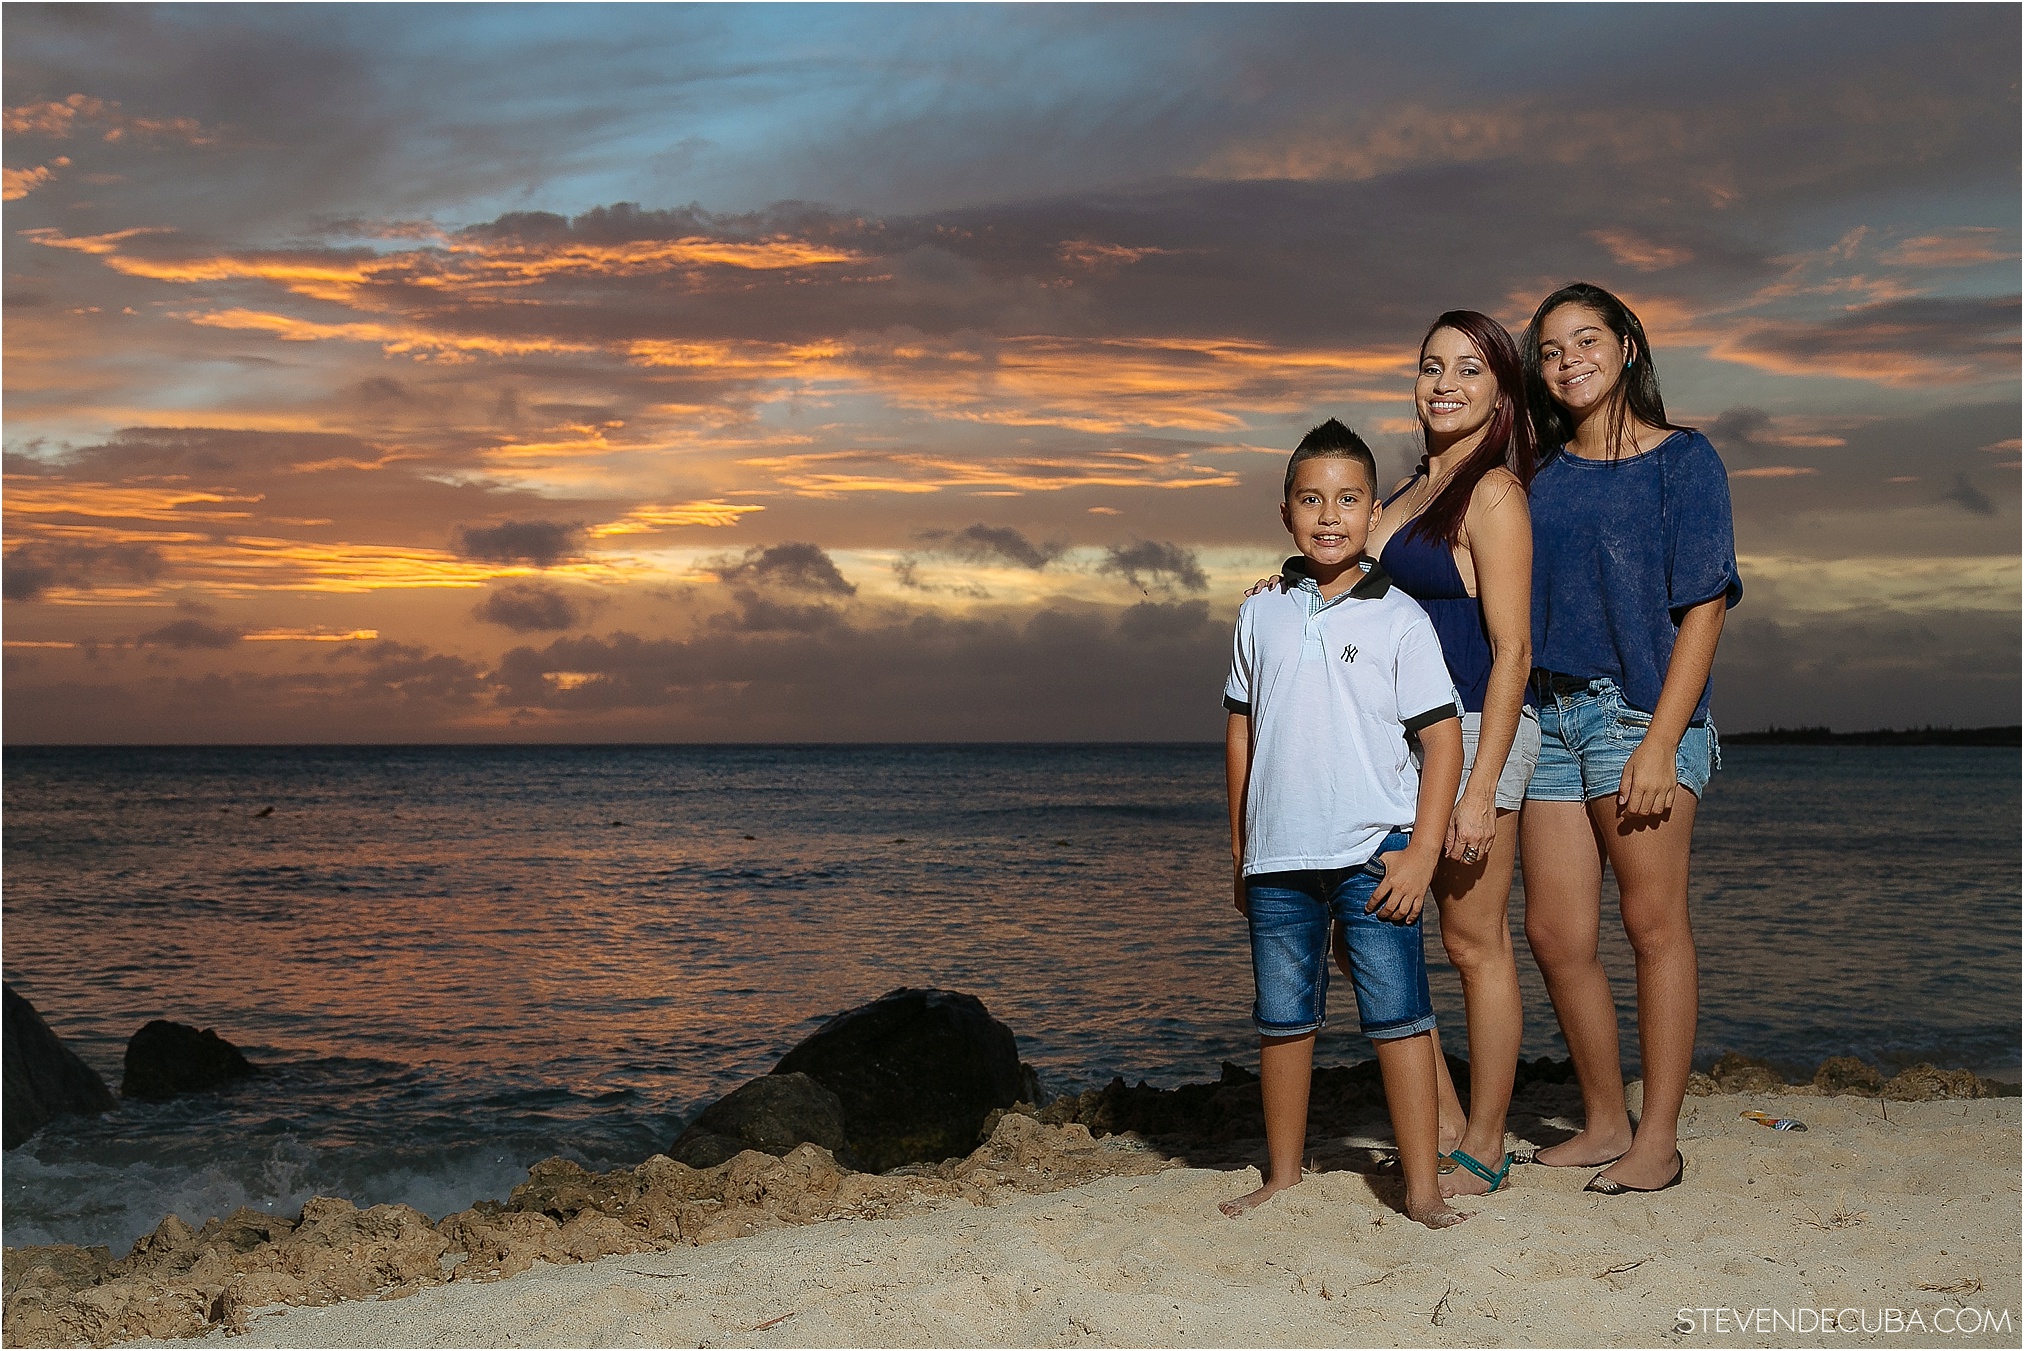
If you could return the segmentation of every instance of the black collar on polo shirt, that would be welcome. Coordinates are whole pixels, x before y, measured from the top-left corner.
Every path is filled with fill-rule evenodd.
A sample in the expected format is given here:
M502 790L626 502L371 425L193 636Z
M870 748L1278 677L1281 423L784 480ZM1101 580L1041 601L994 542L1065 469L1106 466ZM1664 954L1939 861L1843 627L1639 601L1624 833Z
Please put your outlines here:
M1393 583L1378 560L1365 556L1363 561L1369 564L1368 571L1349 589L1350 598L1369 599L1381 598L1387 594ZM1287 559L1281 570L1282 575L1301 579L1307 576L1305 556L1295 555Z

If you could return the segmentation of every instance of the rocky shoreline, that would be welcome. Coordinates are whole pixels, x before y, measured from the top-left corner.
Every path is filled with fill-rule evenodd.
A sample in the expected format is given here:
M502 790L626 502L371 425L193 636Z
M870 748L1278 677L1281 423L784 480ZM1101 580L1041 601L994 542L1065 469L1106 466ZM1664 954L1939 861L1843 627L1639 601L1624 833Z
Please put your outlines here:
M838 1218L879 1219L962 1200L987 1206L1010 1194L1058 1191L1108 1177L1145 1175L1179 1167L1240 1168L1262 1158L1263 1117L1255 1075L1229 1063L1216 1081L1163 1089L1117 1081L1040 1105L1031 1071L1018 1064L1011 1034L970 995L904 989L830 1021L766 1075L705 1110L668 1149L635 1167L594 1174L560 1157L538 1163L505 1201L486 1201L437 1221L410 1207L313 1198L292 1218L244 1209L195 1229L173 1214L118 1260L105 1248L56 1245L5 1250L4 1344L72 1345L243 1331L258 1309L402 1297L431 1286L499 1280L541 1263L567 1265L619 1254L666 1251ZM1806 1084L1787 1084L1767 1063L1729 1054L1692 1082L1691 1093L1856 1096L1890 1102L2016 1095L2018 1087L1921 1064L1892 1077L1849 1057L1826 1061ZM1374 1061L1316 1070L1309 1142L1318 1167L1376 1173L1387 1155L1382 1088ZM1521 1063L1511 1129L1534 1143L1550 1143L1579 1110L1569 1065L1544 1059Z

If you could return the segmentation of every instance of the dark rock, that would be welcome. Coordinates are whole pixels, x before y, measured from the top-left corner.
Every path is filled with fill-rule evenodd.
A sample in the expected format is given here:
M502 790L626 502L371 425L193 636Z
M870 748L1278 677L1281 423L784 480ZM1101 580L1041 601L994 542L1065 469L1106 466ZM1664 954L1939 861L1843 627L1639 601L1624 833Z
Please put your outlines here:
M1097 1135L1135 1134L1165 1149L1200 1159L1221 1160L1234 1143L1262 1138L1265 1131L1259 1077L1245 1067L1224 1061L1218 1081L1158 1089L1143 1083L1132 1087L1119 1077L1105 1087L1051 1102L1035 1114L1044 1124L1081 1124ZM1316 1068L1311 1079L1309 1129L1324 1135L1347 1133L1386 1107L1379 1065L1373 1060L1350 1065ZM1518 1065L1515 1083L1518 1092L1537 1084L1561 1085L1575 1082L1570 1061L1542 1058ZM1451 1054L1447 1059L1457 1087L1466 1091L1469 1063Z
M850 1152L868 1169L882 1171L910 1162L935 1162L968 1154L987 1113L1037 1092L1037 1081L1019 1061L1014 1036L972 995L932 989L901 989L835 1017L784 1056L772 1074L804 1073L838 1096Z
M1881 1093L1885 1084L1885 1077L1880 1070L1854 1057L1838 1056L1827 1060L1817 1069L1812 1082L1823 1094L1855 1094L1874 1096Z
M116 1109L117 1101L99 1075L61 1043L27 999L5 984L0 1015L4 1084L0 1084L0 1130L6 1150L18 1146L53 1119L64 1114L96 1114Z
M668 1156L696 1168L714 1167L748 1148L781 1157L802 1143L816 1143L850 1164L842 1102L837 1095L805 1073L774 1073L749 1082L705 1109L667 1151Z
M136 1033L126 1048L122 1096L148 1101L163 1101L184 1093L213 1089L234 1079L253 1075L256 1071L243 1054L209 1028L204 1030L164 1020L152 1020Z

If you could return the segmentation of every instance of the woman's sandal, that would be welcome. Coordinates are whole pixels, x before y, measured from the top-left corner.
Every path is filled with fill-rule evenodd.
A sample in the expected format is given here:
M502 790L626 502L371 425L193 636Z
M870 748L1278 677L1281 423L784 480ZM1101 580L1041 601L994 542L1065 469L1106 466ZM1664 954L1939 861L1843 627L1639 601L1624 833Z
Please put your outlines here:
M1684 1174L1684 1156L1676 1151L1678 1166L1670 1179L1656 1187L1641 1187L1620 1183L1598 1174L1582 1189L1587 1192L1608 1196L1617 1196L1627 1194L1649 1194L1663 1191L1681 1184Z
M1515 1156L1508 1152L1503 1155L1501 1164L1494 1172L1478 1160L1457 1148L1448 1155L1463 1169L1490 1185L1486 1194L1494 1193L1506 1184Z
M1622 1158L1621 1154L1612 1158L1590 1163L1557 1165L1544 1163L1537 1158L1538 1150L1518 1151L1512 1155L1513 1162L1522 1166L1556 1167L1569 1168L1606 1168Z

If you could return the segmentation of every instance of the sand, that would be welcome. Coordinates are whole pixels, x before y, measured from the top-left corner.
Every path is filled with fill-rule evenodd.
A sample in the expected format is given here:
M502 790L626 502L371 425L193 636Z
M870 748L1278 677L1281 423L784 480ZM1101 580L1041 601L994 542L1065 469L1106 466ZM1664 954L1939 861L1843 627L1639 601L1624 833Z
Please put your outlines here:
M552 1346L1543 1345L2019 1345L2020 1101L2012 1098L1885 1104L1874 1098L1762 1094L1689 1098L1683 1120L1686 1185L1656 1196L1607 1198L1581 1192L1589 1171L1518 1167L1506 1192L1469 1201L1471 1221L1437 1234L1393 1210L1391 1182L1352 1171L1322 1171L1249 1216L1227 1220L1214 1203L1257 1186L1256 1171L1183 1168L978 1206L961 1200L898 1219L826 1222L698 1247L535 1269L503 1281L432 1287L403 1299L261 1313L234 1346ZM1808 1132L1777 1132L1738 1118L1747 1107L1806 1120Z

